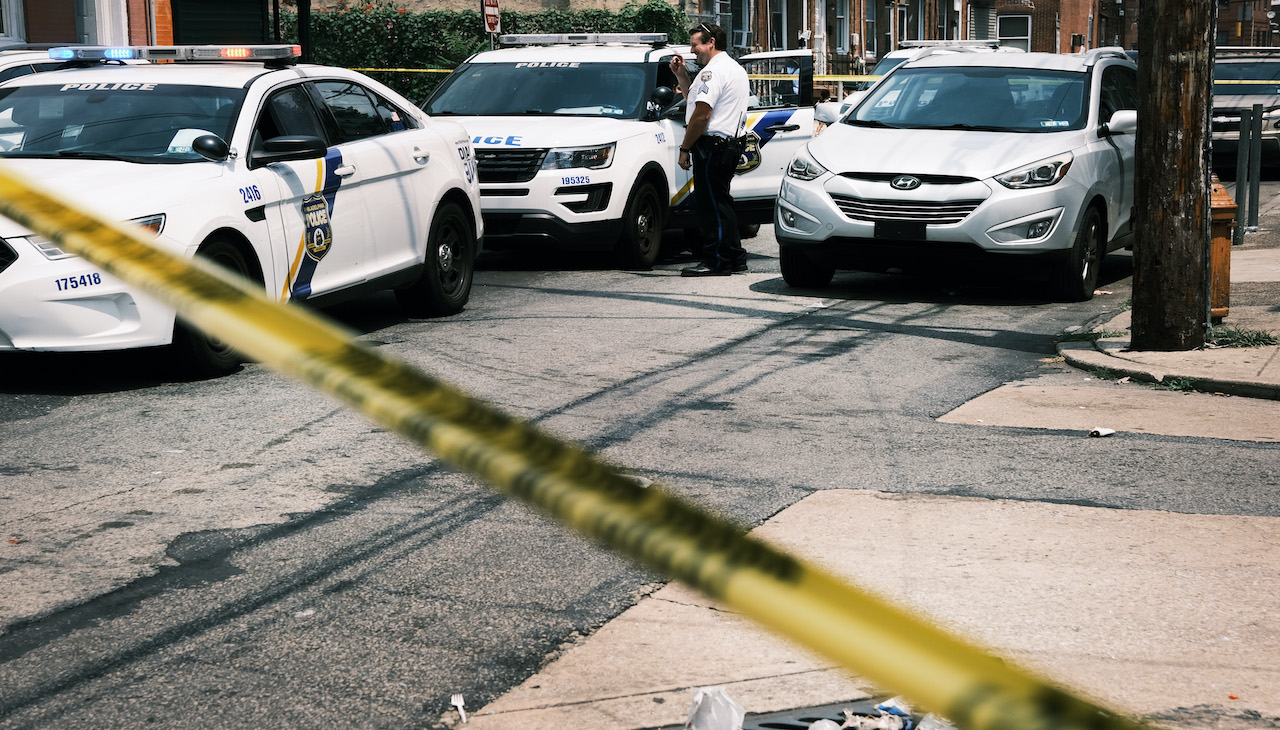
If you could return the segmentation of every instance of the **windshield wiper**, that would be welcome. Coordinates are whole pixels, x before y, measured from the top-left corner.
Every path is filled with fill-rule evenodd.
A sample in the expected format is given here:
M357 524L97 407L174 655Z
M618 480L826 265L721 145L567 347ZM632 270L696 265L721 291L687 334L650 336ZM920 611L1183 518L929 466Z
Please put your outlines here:
M988 125L973 125L961 123L946 125L926 125L917 128L926 129L938 129L943 130L950 129L954 129L970 131L991 131L996 132L1013 131L1004 127Z
M861 120L851 117L847 119L845 123L855 126L879 128L889 128L898 129L899 127L881 122L877 120Z
M82 150L60 150L55 153L59 157L87 159L127 161L137 161L137 157L128 157L107 153Z

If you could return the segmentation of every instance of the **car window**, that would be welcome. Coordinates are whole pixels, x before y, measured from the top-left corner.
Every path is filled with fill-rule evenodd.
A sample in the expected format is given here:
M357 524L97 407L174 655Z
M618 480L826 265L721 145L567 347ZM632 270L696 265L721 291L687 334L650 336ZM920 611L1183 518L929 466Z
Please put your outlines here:
M644 113L652 91L648 70L643 63L534 62L480 63L461 66L442 83L422 107L430 115L448 114L484 116L544 115L598 116L635 119Z
M1136 89L1137 85L1136 74L1133 70L1122 66L1109 66L1104 69L1101 84L1099 121L1104 123L1110 120L1115 111L1125 109L1137 109L1137 94Z
M809 106L813 104L812 91L812 58L805 56L785 56L743 60L741 64L748 75L750 87L749 108L759 108Z
M1018 68L915 68L903 67L873 88L855 112L844 119L844 123L860 126L885 126L905 128L948 128L1039 133L1081 128L1085 122L1084 96L1086 79L1085 73Z
M0 82L30 74L36 71L31 65L25 64L12 67L0 71Z
M321 81L313 84L324 104L328 107L344 139L349 141L362 139L386 133L389 129L375 105L373 100L359 84L343 81Z
M89 83L14 87L0 90L0 118L7 118L10 125L5 127L5 141L10 144L3 156L113 156L140 162L170 163L204 161L191 147L191 142L198 136L214 133L228 140L232 121L226 110L235 110L243 100L243 89L171 84L129 82L125 83Z
M378 114L382 117L384 125L392 132L418 128L419 124L416 118L375 92L365 89L373 100Z
M1280 59L1239 60L1226 61L1218 60L1213 65L1213 76L1215 81L1259 81L1264 83L1250 84L1227 84L1215 86L1215 93L1223 95L1271 95L1280 94Z
M252 149L260 149L263 140L286 135L298 135L313 136L326 139L320 120L308 95L299 84L273 94L266 102L255 124Z

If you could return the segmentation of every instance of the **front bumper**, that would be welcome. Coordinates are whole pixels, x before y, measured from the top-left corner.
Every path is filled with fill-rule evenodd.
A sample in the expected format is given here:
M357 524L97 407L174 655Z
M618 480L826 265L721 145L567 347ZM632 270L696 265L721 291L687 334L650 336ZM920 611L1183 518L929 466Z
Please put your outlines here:
M783 180L774 214L775 233L781 245L801 247L837 258L843 250L850 258L882 268L934 262L945 264L973 258L1007 257L1041 258L1063 256L1074 242L1074 231L1084 191L1067 179L1051 187L1010 191L994 182L978 181L941 185L925 184L912 191L895 191L887 182L856 180L828 174L811 181ZM881 201L889 201L881 219L902 216L922 225L893 231L893 220L878 228L874 220L852 217L843 210L832 195L881 207ZM956 221L937 223L930 220L948 218L935 210L971 209ZM1048 228L1032 239L1020 233L1037 221L1048 221Z
M17 256L0 274L0 350L65 351L94 351L124 349L168 344L172 339L174 311L153 298L141 294L78 257L49 260L23 238L12 238L5 243Z
M622 221L634 173L615 165L599 170L583 169L539 170L531 179L518 182L480 182L480 197L486 241L499 243L504 239L530 238L553 239L567 246L585 249L610 249L622 229Z

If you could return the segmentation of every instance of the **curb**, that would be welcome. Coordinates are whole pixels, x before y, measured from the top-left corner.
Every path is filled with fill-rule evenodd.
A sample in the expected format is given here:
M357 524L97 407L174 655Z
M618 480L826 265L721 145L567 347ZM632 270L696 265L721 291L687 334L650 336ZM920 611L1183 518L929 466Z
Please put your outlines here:
M1280 386L1247 381L1211 378L1179 374L1158 369L1112 356L1099 348L1098 343L1080 342L1059 342L1056 349L1069 365L1084 370L1103 368L1136 381L1161 385L1169 379L1185 379L1194 391L1280 401ZM1109 340L1114 344L1117 340Z

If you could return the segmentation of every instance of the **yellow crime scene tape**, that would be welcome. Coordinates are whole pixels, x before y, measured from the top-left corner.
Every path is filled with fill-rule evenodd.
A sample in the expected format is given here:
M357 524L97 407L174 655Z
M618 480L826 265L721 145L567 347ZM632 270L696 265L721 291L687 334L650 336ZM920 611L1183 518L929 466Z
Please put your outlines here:
M530 503L575 530L696 589L878 684L970 730L1135 730L1142 725L1050 685L869 594L744 534L743 529L659 487L643 488L604 461L469 396L439 380L355 342L349 332L303 308L271 301L260 288L201 259L190 260L155 247L121 224L104 221L71 206L0 166L0 213L139 289L170 304L190 323L262 363L335 396L424 447L449 464L481 477L501 491Z
M351 68L350 70L361 72L398 72L421 73L442 73L447 74L452 72L452 69L434 69L412 68Z

